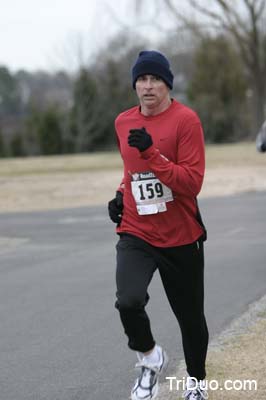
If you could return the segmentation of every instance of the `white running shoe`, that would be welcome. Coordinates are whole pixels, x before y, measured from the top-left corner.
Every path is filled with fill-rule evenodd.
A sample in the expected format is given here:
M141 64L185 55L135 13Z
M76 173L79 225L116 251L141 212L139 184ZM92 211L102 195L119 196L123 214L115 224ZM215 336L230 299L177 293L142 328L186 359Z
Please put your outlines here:
M168 362L168 357L165 351L163 351L161 347L157 345L159 357L159 360L157 364L148 364L145 358L141 359L139 357L139 361L136 365L136 368L141 368L140 376L137 379L131 392L131 400L153 400L157 396L159 387L158 382L158 376L167 368Z
M204 400L208 399L208 394L204 384L203 381L201 381L195 385L195 380L193 386L193 379L192 377L191 386L190 385L190 380L188 380L187 388L185 392L183 393L182 397L186 400Z

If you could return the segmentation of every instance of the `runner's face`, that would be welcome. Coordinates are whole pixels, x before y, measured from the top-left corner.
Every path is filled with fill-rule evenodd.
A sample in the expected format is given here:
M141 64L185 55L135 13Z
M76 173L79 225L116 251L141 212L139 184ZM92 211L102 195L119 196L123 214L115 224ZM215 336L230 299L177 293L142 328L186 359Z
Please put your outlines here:
M148 108L157 108L164 104L170 100L169 92L169 88L162 79L156 76L146 74L148 75L143 75L139 77L136 82L136 92L140 102L141 107Z

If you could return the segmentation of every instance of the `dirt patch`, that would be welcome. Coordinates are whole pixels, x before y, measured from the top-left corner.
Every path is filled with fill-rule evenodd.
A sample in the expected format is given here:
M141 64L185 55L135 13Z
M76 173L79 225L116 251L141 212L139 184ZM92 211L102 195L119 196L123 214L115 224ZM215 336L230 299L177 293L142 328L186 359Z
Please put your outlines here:
M0 180L1 189L0 204L0 212L29 211L68 208L102 204L106 204L107 200L112 197L119 183L121 176L120 170L113 170L108 172L100 171L81 172L59 173L52 173L32 174L19 176L1 177Z

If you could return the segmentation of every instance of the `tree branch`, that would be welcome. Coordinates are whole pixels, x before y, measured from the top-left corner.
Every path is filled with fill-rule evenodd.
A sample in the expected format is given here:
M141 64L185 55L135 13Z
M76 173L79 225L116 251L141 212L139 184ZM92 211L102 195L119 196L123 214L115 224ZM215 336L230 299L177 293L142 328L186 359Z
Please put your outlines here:
M265 8L266 4L266 0L262 0L260 4L259 3L258 8L256 14L256 19L260 19L259 18L263 12Z
M178 12L176 7L173 3L172 0L165 0L165 2L171 12L174 14L175 18L181 21L187 29L189 29L193 32L199 37L203 38L205 35L202 30L206 30L206 25L202 25L196 22L190 21L192 20L186 17L182 13ZM214 14L212 18L217 20L217 22L221 23L221 19L219 15L215 16L218 18L214 18ZM218 25L210 25L207 27L211 27L216 29L220 26ZM195 2L192 0L193 4Z

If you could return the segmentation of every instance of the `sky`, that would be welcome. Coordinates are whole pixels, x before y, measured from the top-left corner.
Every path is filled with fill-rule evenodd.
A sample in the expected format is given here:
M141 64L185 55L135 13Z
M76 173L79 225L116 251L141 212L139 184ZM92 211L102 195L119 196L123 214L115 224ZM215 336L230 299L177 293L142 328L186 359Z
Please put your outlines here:
M177 26L179 22L166 10L164 0L44 0L0 0L0 65L5 65L13 72L23 69L33 72L37 70L45 70L51 73L60 70L76 71L81 64L86 65L92 60L99 51L105 47L110 39L123 29L137 32L156 43ZM187 3L176 0L178 11L188 13L189 17L193 17L193 10L187 7ZM136 4L142 5L142 13L136 13ZM201 4L209 5L210 0L200 0Z
M106 39L99 14L101 8L99 1L89 0L76 0L72 1L64 0L47 0L43 1L35 0L0 0L1 9L0 42L0 64L7 65L11 70L22 68L30 70L41 69L53 69L60 68L60 64L64 67L68 68L68 64L74 63L73 58L77 57L78 50L84 38L90 42L81 45L92 53L99 42ZM115 26L110 31L115 31ZM69 68L74 68L70 64Z
M54 71L59 69L74 70L80 61L84 61L91 57L102 47L106 44L109 38L115 35L122 27L129 26L133 28L135 15L132 7L133 1L125 0L72 0L0 0L1 23L0 28L0 65L4 65L14 72L20 69L25 69L31 71L42 69L50 71ZM115 7L116 12L109 13ZM152 34L150 28L148 34Z

